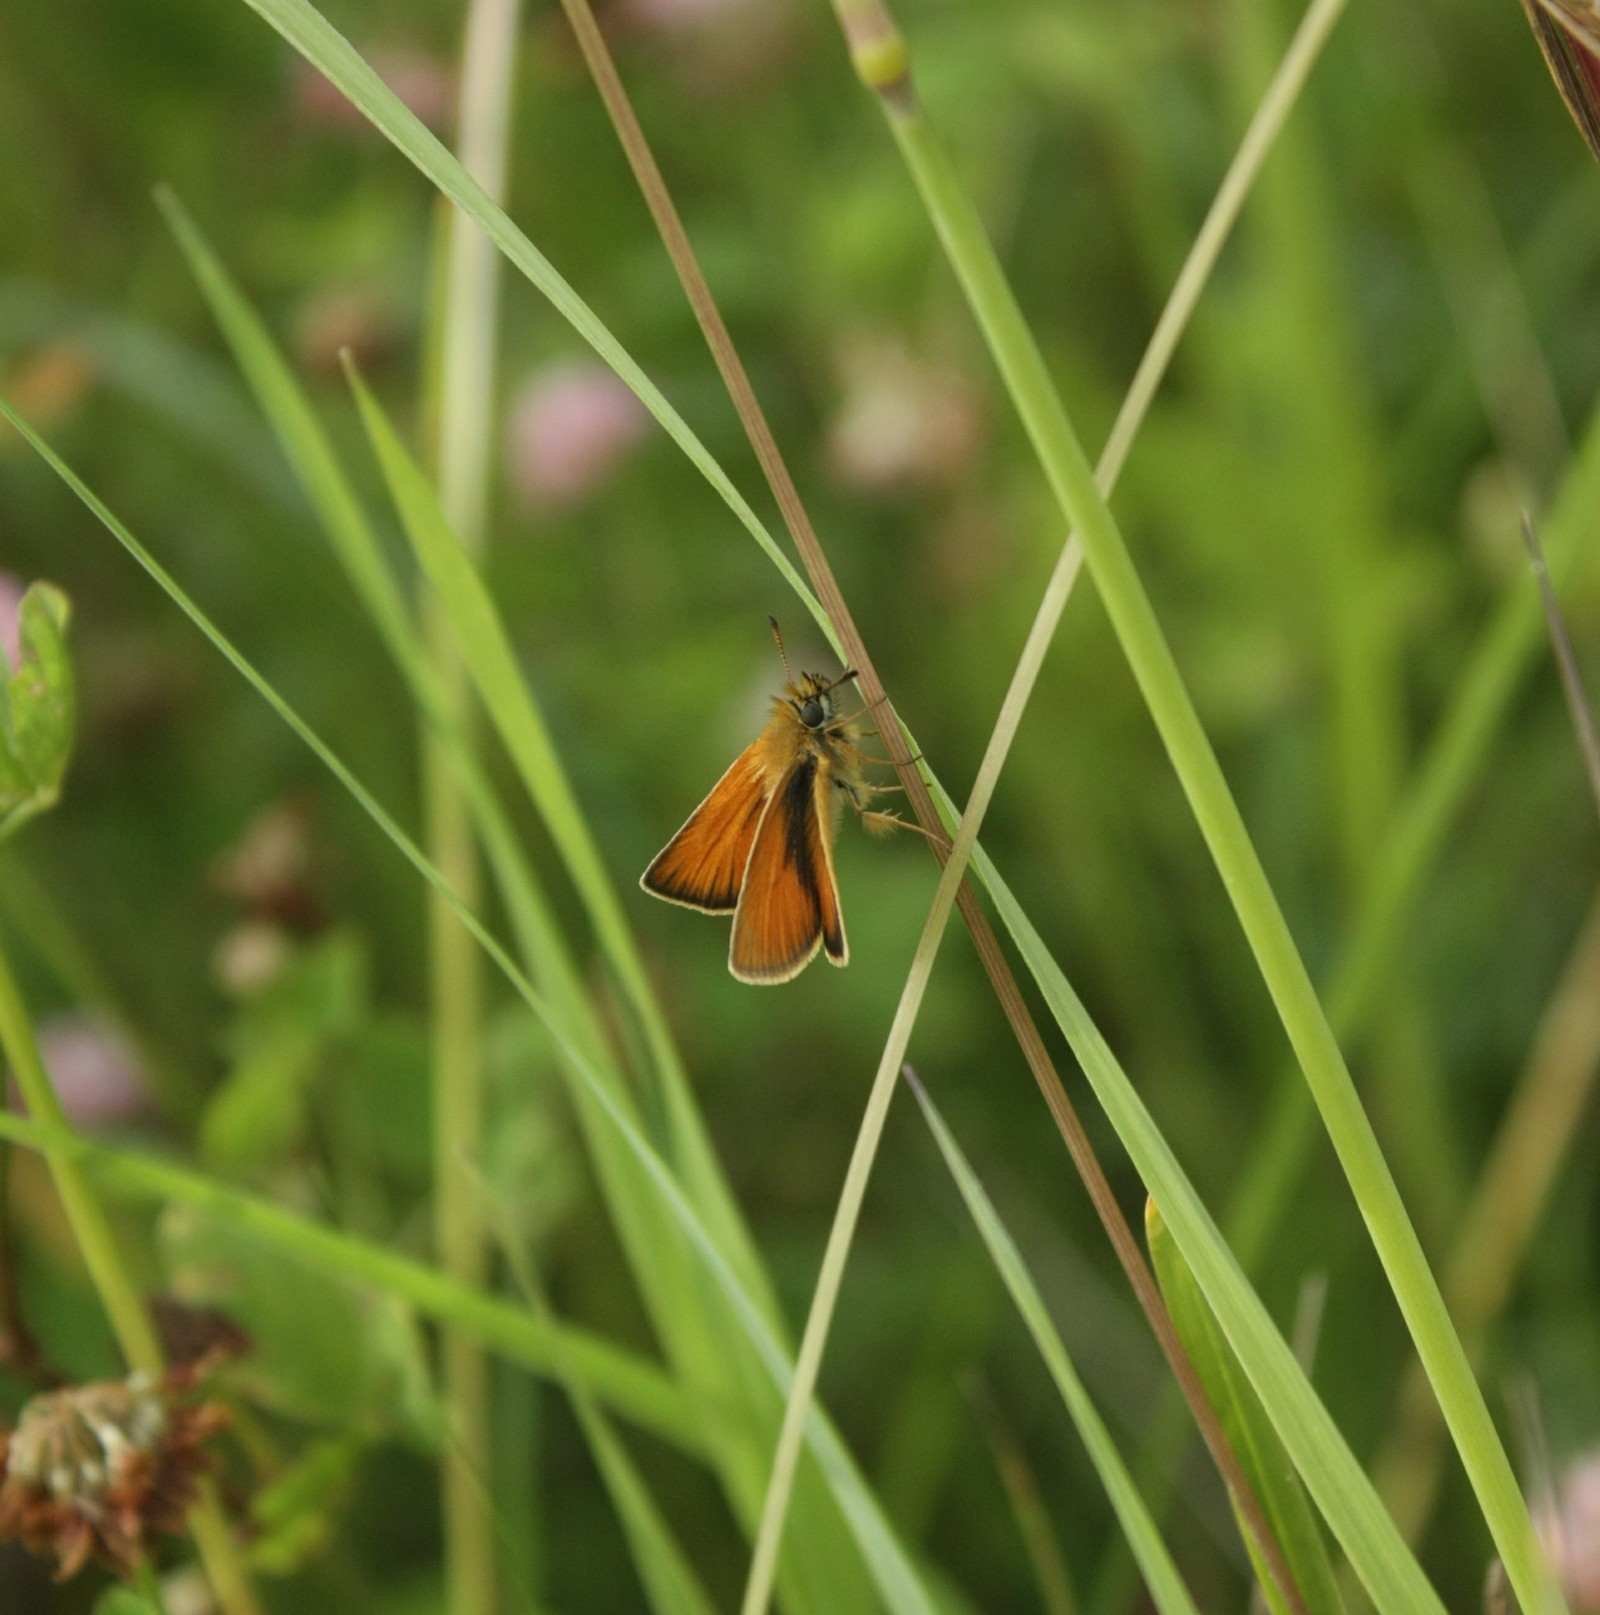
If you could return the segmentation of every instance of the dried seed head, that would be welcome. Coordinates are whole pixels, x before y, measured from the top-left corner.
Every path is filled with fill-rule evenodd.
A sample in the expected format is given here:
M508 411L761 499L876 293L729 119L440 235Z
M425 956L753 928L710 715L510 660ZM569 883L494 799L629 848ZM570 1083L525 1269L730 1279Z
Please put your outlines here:
M93 1557L128 1578L149 1552L149 1539L157 1532L182 1533L199 1474L212 1466L202 1442L228 1422L226 1411L214 1404L187 1405L179 1401L177 1385L136 1374L125 1380L96 1382L38 1396L24 1406L14 1429L0 1441L0 1540L18 1540L33 1553L57 1559L57 1579L67 1579Z

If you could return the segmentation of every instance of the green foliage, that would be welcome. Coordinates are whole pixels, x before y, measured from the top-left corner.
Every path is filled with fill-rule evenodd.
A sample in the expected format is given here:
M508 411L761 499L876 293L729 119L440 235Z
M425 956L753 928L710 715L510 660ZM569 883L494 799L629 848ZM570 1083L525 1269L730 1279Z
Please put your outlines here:
M200 1120L198 1145L202 1162L223 1176L246 1178L287 1158L303 1127L308 1097L319 1075L327 1085L337 1086L342 1076L334 1057L346 1050L352 1033L366 1016L365 963L355 939L334 933L297 955L243 1010L232 1035L232 1067L214 1091Z
M367 1437L388 1434L431 1445L440 1437L440 1423L413 1313L395 1298L359 1293L334 1280L307 1273L298 1263L243 1234L184 1208L171 1208L159 1222L159 1245L168 1288L185 1302L218 1309L244 1329L250 1345L247 1357L230 1372L250 1399L281 1415L318 1426L351 1429Z
M339 1516L351 1490L364 1446L362 1439L345 1434L307 1444L277 1478L264 1486L251 1501L251 1521L256 1533L249 1547L250 1568L267 1575L286 1575L301 1567L310 1557L325 1550L339 1523Z
M69 608L65 594L43 582L33 584L23 595L18 608L19 665L13 669L0 647L0 837L9 835L29 819L55 805L72 744L75 718L73 678L65 641Z
M496 1354L493 1528L529 1585L501 1587L504 1609L730 1608L738 1592L825 1224L935 878L916 837L868 848L847 822L837 850L853 964L764 993L728 981L723 924L637 899L634 875L755 729L776 678L763 618L778 611L797 661L817 667L751 461L558 17L529 17L519 49L509 205L493 210L437 138L425 71L452 65L459 8L258 0L253 9L139 0L64 32L48 6L11 8L0 28L0 214L0 391L156 549L222 647L266 676L243 687L0 426L0 569L34 578L23 662L0 689L0 827L29 823L0 872L0 939L49 1058L58 1010L109 1012L143 1061L149 1108L92 1145L5 1115L0 1130L113 1192L115 1241L137 1283L220 1305L257 1343L218 1383L241 1414L221 1473L271 1610L439 1611L435 1470L445 1443L430 1338L449 1329ZM1587 897L1595 832L1514 534L1520 505L1538 512L1581 657L1595 635L1596 388L1594 179L1512 6L1465 0L1449 17L1349 10L1246 210L1116 491L1116 521L1341 1044L1428 1259L1448 1249ZM1410 1346L1205 850L1100 602L1084 587L1062 617L973 866L1095 1096L1084 1117L1122 1202L1153 1193L1197 1349L1256 1451L1288 1454L1285 1539L1319 1615L1331 1557L1393 1615L1477 1607L1489 1542L1467 1486L1447 1485L1420 1548L1403 1542L1364 1467L1389 1429ZM944 946L910 1048L949 1116L936 1155L896 1111L865 1197L785 1538L779 1605L789 1611L1025 1609L1039 1597L960 1385L974 1369L1015 1419L1083 1610L1127 1615L1128 1522L1164 1599L1241 1608L1248 1567L1211 1474L1151 1430L1165 1380L968 948ZM1065 531L916 195L821 8L734 7L700 32L639 13L611 35L621 71L895 703L959 801ZM1090 444L1097 440L1297 8L1232 0L1199 25L1183 6L910 5L901 6L924 104L989 232L1055 390ZM487 858L472 912L508 968L485 991L486 1149L473 1166L500 1249L481 1288L436 1268L423 879L371 831L416 821L417 712L437 733ZM439 192L476 218L540 294L507 277L485 559L467 568L436 514L424 346ZM1532 1378L1559 1465L1600 1431L1589 1176L1569 1167L1489 1338L1483 1385ZM589 489L525 493L528 382L591 355L614 364L658 424ZM104 1330L44 1177L19 1158L9 1187L25 1304L54 1366L105 1355ZM310 800L317 919L217 897L211 871L261 809L290 790ZM428 591L447 600L488 721L448 719L417 628ZM1326 1343L1312 1384L1273 1323L1308 1267L1330 1274ZM278 690L371 795L328 782L261 703ZM69 1615L87 1602L4 1560L0 1601ZM238 938L269 942L276 974L242 993L227 968ZM984 1238L951 1237L951 1173ZM363 378L354 406L335 355L346 342ZM368 118L334 106L308 55Z
M1256 1393L1218 1329L1210 1307L1152 1201L1147 1204L1146 1229L1152 1264L1176 1329L1282 1547L1309 1615L1343 1615L1344 1607L1324 1545L1300 1480ZM1279 1615L1288 1609L1273 1581L1263 1574L1263 1562L1253 1539L1243 1533L1268 1604Z

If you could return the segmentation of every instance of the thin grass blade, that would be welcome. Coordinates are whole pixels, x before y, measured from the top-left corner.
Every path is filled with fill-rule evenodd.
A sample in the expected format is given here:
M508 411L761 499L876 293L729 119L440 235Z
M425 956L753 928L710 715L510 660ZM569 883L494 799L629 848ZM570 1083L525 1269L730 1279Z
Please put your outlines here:
M1059 505L1081 536L1091 574L1314 1097L1410 1333L1424 1362L1487 1524L1520 1599L1531 1611L1565 1608L1546 1566L1512 1469L1319 999L1119 527L1100 493L1051 375L1018 307L977 210L916 99L901 39L902 67L881 98L893 134ZM881 41L901 38L882 5L840 2L848 16L872 15ZM876 62L863 75L875 86Z
M308 0L244 0L349 99L372 124L447 197L466 213L636 394L775 563L825 634L832 631L820 606L792 564L702 442L576 292L437 138L411 113L351 45Z
M1040 1352L1102 1483L1161 1615L1197 1615L1196 1608L1102 1420L1079 1379L1052 1319L1009 1233L935 1105L907 1067L906 1074L933 1135L993 1261Z
M1382 1506L1373 1487L1245 1277L1131 1082L1017 901L981 847L973 860L1048 1004L1147 1189L1177 1243L1309 1491L1376 1605L1386 1615L1444 1615L1444 1608Z
M1 397L0 416L8 421L219 652L328 769L424 881L451 900L459 916L524 1003L548 1031L621 1146L627 1150L659 1198L659 1213L675 1225L694 1251L707 1281L726 1303L728 1321L745 1337L770 1387L773 1425L792 1378L792 1363L757 1302L747 1290L669 1168L610 1094L580 1049L565 1038L555 1015L513 959L378 801L118 519ZM888 1608L896 1615L934 1615L935 1605L920 1576L837 1434L814 1408L806 1424L806 1442L828 1491L832 1494Z
M1310 1615L1345 1615L1333 1569L1298 1476L1259 1401L1219 1331L1212 1312L1152 1200L1147 1203L1147 1233L1152 1262L1177 1327L1282 1546ZM1270 1579L1257 1572L1260 1586L1275 1615L1285 1615L1285 1608ZM1253 1559L1260 1559L1249 1532L1241 1533Z

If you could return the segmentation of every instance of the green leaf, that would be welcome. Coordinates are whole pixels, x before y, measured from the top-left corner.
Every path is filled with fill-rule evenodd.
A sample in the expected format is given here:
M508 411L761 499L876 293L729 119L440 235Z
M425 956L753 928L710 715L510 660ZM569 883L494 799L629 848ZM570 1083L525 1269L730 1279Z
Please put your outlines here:
M302 1132L308 1090L329 1053L352 1032L365 1007L365 963L359 944L348 934L335 934L321 939L292 959L278 979L244 1008L234 1039L239 1058L209 1102L201 1120L199 1145L202 1161L224 1175L244 1178L278 1161L287 1153Z
M348 1496L355 1471L367 1444L357 1437L344 1435L312 1443L250 1501L250 1520L255 1532L250 1542L248 1560L251 1570L271 1575L289 1575L320 1551L329 1538L333 1519Z
M421 1346L410 1310L394 1297L355 1290L333 1279L307 1272L299 1263L230 1228L186 1208L173 1207L159 1221L159 1243L170 1290L184 1302L219 1308L249 1335L252 1349L229 1371L231 1380L249 1397L285 1417L376 1436L399 1433L426 1445L438 1436L438 1415Z
M1049 1313L1009 1233L952 1134L920 1083L913 1082L913 1089L934 1137L990 1254L1046 1364L1100 1478L1161 1615L1197 1615L1194 1604L1104 1424L1079 1379Z
M94 1603L93 1615L162 1615L156 1604L142 1594L126 1586L117 1585L107 1588Z
M1288 1562L1309 1615L1344 1615L1344 1608L1322 1537L1292 1462L1217 1325L1215 1317L1152 1199L1147 1204L1147 1236L1154 1270L1179 1335ZM1255 1566L1258 1580L1275 1615L1288 1615L1288 1609L1261 1561L1255 1542L1241 1524L1241 1534Z
M0 651L0 838L56 803L71 747L75 716L74 681L64 639L70 608L65 594L49 583L37 582L25 592L19 606L20 664L13 670L4 651Z

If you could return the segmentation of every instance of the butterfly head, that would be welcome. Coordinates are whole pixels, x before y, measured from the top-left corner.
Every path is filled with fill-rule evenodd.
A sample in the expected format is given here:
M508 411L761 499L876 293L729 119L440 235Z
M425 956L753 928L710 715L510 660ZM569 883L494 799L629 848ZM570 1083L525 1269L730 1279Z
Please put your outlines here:
M809 731L819 731L832 720L837 710L833 683L813 674L802 674L798 682L790 686L786 693L786 698L798 717L801 724Z

